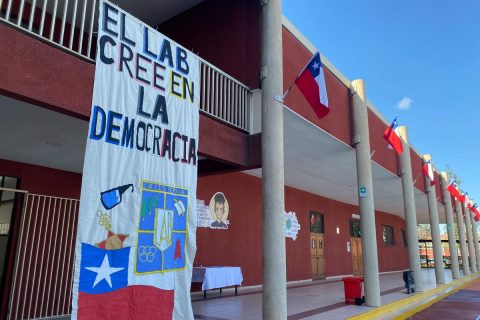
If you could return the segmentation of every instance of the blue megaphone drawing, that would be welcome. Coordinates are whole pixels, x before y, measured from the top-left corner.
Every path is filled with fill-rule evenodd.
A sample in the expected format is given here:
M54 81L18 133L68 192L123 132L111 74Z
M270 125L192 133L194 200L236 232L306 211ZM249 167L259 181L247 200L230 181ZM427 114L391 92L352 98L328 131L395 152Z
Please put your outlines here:
M121 186L105 191L101 193L101 201L103 206L108 210L113 208L119 204L122 200L122 196L131 186L132 190L132 194L134 192L134 188L133 184L127 184L129 185L125 185Z

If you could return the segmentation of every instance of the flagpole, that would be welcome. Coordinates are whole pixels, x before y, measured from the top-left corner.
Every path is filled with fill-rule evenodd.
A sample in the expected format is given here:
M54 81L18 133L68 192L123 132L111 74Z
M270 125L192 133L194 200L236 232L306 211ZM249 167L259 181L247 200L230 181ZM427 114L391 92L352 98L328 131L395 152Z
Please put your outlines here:
M295 79L289 86L282 96L277 95L277 96L274 97L274 99L282 103L289 92L301 74L303 73L310 63L314 58L317 53L316 51L311 58L304 67L298 74Z
M290 85L287 89L282 96L277 95L273 98L276 100L281 103L283 103L285 98L295 83L301 73L300 73ZM303 72L303 71L305 68L301 71Z
M415 178L413 182L413 184L415 184L417 180L418 179L420 174L422 174L422 170L420 170L420 171L416 177Z

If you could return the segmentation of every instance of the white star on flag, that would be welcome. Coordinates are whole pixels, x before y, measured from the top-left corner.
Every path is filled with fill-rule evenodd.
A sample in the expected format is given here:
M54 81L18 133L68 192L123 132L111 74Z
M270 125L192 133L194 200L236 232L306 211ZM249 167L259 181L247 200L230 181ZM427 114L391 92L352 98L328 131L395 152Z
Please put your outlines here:
M86 267L84 268L88 270L97 273L93 286L94 288L100 281L105 280L112 289L111 277L109 276L126 268L116 268L110 267L108 256L106 253L102 263L100 267Z
M318 69L320 66L320 64L316 62L313 64L313 67L314 69Z

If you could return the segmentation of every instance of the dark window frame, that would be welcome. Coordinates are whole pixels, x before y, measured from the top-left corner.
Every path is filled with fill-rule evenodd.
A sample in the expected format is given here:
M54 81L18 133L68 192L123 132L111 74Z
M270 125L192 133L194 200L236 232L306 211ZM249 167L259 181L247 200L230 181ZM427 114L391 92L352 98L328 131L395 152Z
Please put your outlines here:
M324 214L314 211L309 211L309 221L310 233L321 234L325 234ZM315 225L312 225L312 217L316 217L315 220ZM320 222L319 224L316 222Z
M389 246L393 246L395 245L394 228L393 226L387 225L382 225L382 237L384 244ZM391 232L391 239L386 238L386 234L385 232L386 230L390 230Z
M361 238L360 219L354 218L350 218L349 221L350 237L359 238ZM356 228L357 227L358 225L358 228ZM355 228L354 227L355 225Z

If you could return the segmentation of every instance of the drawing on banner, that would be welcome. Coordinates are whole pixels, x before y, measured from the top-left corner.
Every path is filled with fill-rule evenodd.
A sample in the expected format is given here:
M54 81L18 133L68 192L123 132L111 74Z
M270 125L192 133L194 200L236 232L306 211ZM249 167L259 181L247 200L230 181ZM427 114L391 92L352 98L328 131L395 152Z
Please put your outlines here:
M130 247L123 247L123 243L128 236L127 234L115 234L111 229L111 217L109 212L102 212L100 209L97 211L98 225L104 228L107 233L107 239L93 245L83 242L81 244L81 250L83 258L81 262L79 290L91 294L108 293L127 286L128 278L128 267ZM111 189L101 193L101 204L107 209L111 209L121 203L122 198L121 196L130 186L134 192L132 184Z
M104 207L104 208L108 210L113 208L119 204L122 200L122 196L130 187L133 194L134 188L132 184L127 184L129 185L125 185L121 186L105 191L101 193L101 202Z
M211 222L210 227L214 229L228 229L229 222L227 219L229 212L229 207L228 202L225 196L222 192L216 192L210 201L209 207L211 215L213 222Z
M185 265L184 253L187 229L188 203L188 190L183 188L172 187L157 183L142 181L142 200L138 230L137 243L137 252L135 262L135 273L138 275L144 274L161 273L184 269Z
M300 229L300 225L299 223L295 212L290 211L289 213L285 212L285 228L284 233L285 231L285 237L291 238L294 240L296 240L297 235Z
M98 221L99 225L104 227L107 233L107 238L100 242L95 244L95 246L103 249L110 250L114 250L123 248L123 244L129 234L117 234L112 231L111 228L110 214L107 212L103 213L100 209L97 213Z

